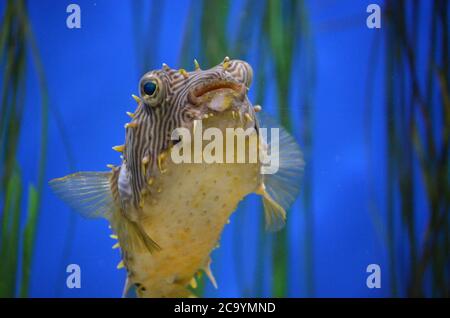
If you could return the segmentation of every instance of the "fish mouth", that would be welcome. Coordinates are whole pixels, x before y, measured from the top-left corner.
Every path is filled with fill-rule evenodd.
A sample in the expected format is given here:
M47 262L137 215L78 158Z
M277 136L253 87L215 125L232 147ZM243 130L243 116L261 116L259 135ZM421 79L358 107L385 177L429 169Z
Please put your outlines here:
M211 102L219 96L222 98L235 99L238 101L244 101L246 96L247 90L246 86L242 84L230 81L222 80L216 80L198 86L191 90L188 96L189 100L192 104L197 106L201 104L207 104L210 109L217 111L223 111L227 109L229 105L226 107L218 107L216 106L210 107Z
M234 91L238 93L241 93L244 85L238 83L227 81L222 81L216 81L206 84L200 86L195 89L194 88L193 94L198 98L208 93L225 89L229 89Z

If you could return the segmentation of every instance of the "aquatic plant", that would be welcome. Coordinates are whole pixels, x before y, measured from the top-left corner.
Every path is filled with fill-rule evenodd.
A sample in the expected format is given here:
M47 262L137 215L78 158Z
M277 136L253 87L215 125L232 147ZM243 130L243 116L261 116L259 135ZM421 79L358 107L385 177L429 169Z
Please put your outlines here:
M384 41L385 75L386 147L387 174L386 179L387 207L386 238L389 256L391 292L393 296L449 296L450 276L449 209L450 205L449 170L450 105L449 92L449 38L448 1L437 0L432 2L430 12L423 12L423 4L418 1L387 1L384 8L385 23L383 37L378 37L373 41ZM426 209L417 207L417 192L425 194ZM407 252L406 267L401 265L402 257L397 253L399 247ZM425 45L419 45L419 31L425 32ZM425 228L420 227L421 219L425 221ZM406 232L407 241L401 239Z
M39 215L39 208L43 190L47 147L48 107L48 94L44 75L37 47L33 36L24 1L8 1L2 21L0 36L0 64L2 72L0 112L1 116L0 125L0 202L2 206L1 221L0 256L2 263L0 267L0 297L27 296L29 283L36 227ZM30 54L37 76L41 95L40 108L40 150L37 156L38 172L37 181L28 185L28 190L24 190L20 166L17 160L17 152L26 95L24 83L28 67L27 58ZM22 229L20 223L22 210L27 212L25 224ZM27 193L27 209L22 209L22 196ZM19 268L19 258L22 264Z

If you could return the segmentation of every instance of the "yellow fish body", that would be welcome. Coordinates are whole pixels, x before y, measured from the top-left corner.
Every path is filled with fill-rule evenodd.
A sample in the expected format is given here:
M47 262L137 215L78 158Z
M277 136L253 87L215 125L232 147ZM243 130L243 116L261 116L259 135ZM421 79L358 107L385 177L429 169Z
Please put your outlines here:
M256 193L262 196L268 228L278 229L285 224L285 211L298 195L300 175L303 167L301 152L293 139L282 129L277 130L279 134L269 142L262 134L264 128L256 114L261 108L251 104L247 96L252 78L252 69L246 62L226 59L213 69L189 71L169 69L165 64L162 69L146 73L140 81L141 98L135 97L139 108L131 115L132 121L126 125L126 144L114 148L123 153L122 165L111 168L112 172L81 172L50 181L50 185L60 197L88 217L107 217L118 239L124 266L128 273L124 294L133 286L140 297L188 297L192 295L188 285L195 286L195 274L202 271L209 277L213 285L217 286L210 268L210 253L217 245L222 231L240 201L249 194ZM277 168L269 174L264 159L277 154ZM240 145L235 134L228 135L229 129L234 132L240 129L247 134ZM187 135L173 133L182 127Z

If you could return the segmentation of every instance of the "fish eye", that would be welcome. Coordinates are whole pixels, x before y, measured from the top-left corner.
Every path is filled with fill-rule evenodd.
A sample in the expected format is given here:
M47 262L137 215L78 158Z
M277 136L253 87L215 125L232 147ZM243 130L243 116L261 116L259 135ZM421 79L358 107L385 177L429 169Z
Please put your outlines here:
M139 89L140 95L145 104L151 107L158 107L162 105L165 97L166 91L165 92L164 81L158 77L158 74L154 74L154 72L151 72L144 74L139 83Z
M157 85L156 81L151 80L144 83L143 88L144 93L149 96L153 96L154 95L156 91L158 86Z

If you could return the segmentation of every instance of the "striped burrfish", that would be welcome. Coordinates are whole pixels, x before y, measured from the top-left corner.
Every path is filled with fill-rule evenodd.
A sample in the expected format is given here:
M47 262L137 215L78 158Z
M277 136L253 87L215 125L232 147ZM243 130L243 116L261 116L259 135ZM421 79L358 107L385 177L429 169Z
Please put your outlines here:
M213 285L217 287L210 265L210 254L217 246L222 231L240 201L252 192L261 195L267 228L277 230L285 224L286 211L298 196L303 165L302 153L294 139L261 110L261 106L251 104L248 95L254 72L247 62L225 58L219 65L203 71L195 60L195 70L173 69L165 64L159 69L144 74L139 83L140 96L132 95L138 104L135 113L127 113L131 119L125 126L125 144L112 148L121 153L121 165L107 165L112 170L105 172L80 172L50 181L50 185L58 196L83 215L89 217L103 217L108 220L121 252L122 260L118 267L125 267L127 274L124 296L133 292L140 297L192 297L197 275L205 273Z

